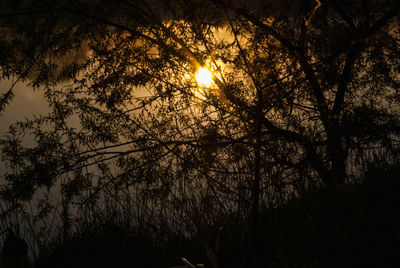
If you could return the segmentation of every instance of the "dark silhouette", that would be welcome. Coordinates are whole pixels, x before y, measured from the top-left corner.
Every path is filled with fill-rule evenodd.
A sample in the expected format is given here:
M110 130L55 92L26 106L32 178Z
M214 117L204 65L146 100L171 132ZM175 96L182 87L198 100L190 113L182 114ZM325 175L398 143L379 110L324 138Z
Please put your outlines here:
M19 268L23 267L26 262L27 258L28 248L26 241L17 236L12 229L6 229L7 235L4 241L2 252L2 257L5 268Z
M0 5L0 60L1 88L5 82L10 89L0 93L0 118L21 85L35 91L46 102L45 109L14 124L0 138L1 165L8 167L1 174L0 211L4 225L15 227L8 220L20 219L33 238L44 236L37 244L36 267L167 267L177 262L176 256L183 256L192 263L205 262L211 268L240 267L400 267L400 221L399 168L387 175L389 164L400 165L400 67L400 0L329 1L325 0L256 0L116 1L59 0L24 1L13 7L14 0L1 0ZM374 165L384 168L369 180L363 174ZM215 228L225 225L224 231L217 233ZM202 71L208 78L202 81Z
M213 268L219 268L220 266L219 253L220 247L221 233L224 227L222 226L218 228L218 229L216 232L214 242L214 246L211 246L206 240L205 243L205 248L207 256Z

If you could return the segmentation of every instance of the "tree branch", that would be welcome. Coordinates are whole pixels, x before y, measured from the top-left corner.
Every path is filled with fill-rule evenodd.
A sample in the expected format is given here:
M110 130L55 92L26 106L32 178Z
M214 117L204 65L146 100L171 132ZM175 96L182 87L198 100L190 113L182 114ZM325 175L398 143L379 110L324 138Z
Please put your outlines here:
M371 27L367 27L367 30L363 33L357 39L355 43L349 51L345 63L343 70L338 79L338 90L335 97L334 104L332 110L332 114L339 115L342 109L344 101L345 92L347 91L348 85L351 79L351 73L358 56L359 56L366 45L366 40L374 34L380 29L384 26L399 12L398 8L399 4L397 4L394 9L390 10L386 15L379 20Z

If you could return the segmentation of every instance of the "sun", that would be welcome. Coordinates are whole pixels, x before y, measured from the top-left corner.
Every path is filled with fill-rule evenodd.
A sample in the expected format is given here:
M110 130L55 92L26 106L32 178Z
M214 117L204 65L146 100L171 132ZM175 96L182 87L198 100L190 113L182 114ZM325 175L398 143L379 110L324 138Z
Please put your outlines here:
M211 86L213 82L212 72L209 69L205 68L200 68L195 76L196 80L200 87L202 87L207 88Z

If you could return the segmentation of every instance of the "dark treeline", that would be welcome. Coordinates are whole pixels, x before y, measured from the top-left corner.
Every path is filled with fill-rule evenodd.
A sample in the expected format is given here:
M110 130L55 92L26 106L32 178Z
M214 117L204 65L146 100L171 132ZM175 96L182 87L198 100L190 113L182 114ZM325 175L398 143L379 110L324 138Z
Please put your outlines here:
M400 226L394 212L397 204L399 166L400 4L394 0L326 1L302 0L262 1L188 0L123 0L111 1L24 0L0 2L0 65L2 78L14 81L12 86L3 92L0 101L0 112L4 112L13 98L15 83L25 83L34 90L42 90L49 106L49 113L16 122L0 140L1 156L8 169L1 175L2 228L12 228L30 243L32 261L39 267L111 266L116 267L162 267L179 264L179 257L185 257L194 263L205 263L209 267L234 267L353 266L373 264L377 266L397 266ZM209 81L201 81L198 70L208 70Z

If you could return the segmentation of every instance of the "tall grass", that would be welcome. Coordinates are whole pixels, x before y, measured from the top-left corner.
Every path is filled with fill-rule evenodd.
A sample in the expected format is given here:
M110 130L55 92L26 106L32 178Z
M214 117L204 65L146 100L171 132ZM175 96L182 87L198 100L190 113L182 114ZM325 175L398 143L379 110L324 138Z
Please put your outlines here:
M370 166L360 179L352 181L338 191L333 193L322 187L309 187L300 193L286 196L284 201L276 203L272 206L263 206L260 215L259 241L258 248L254 248L251 219L244 213L238 213L234 206L227 209L220 205L221 200L209 195L199 196L191 195L157 200L147 192L132 186L123 187L118 189L114 187L106 188L90 199L91 192L71 198L68 204L60 206L61 200L50 199L48 194L42 194L42 199L37 199L25 204L1 202L1 228L18 227L19 235L29 243L32 261L36 267L165 267L181 264L180 258L185 257L192 263L203 263L208 267L213 267L207 250L211 249L217 258L219 267L340 267L377 265L375 267L400 265L397 257L400 247L400 217L397 212L400 202L400 165L379 163ZM218 247L214 242L219 235Z

